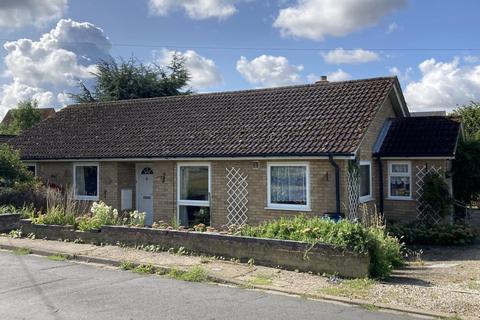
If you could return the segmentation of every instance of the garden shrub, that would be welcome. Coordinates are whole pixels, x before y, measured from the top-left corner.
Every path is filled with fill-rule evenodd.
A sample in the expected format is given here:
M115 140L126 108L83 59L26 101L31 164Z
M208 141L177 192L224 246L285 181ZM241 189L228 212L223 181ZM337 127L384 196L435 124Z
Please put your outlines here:
M435 225L433 224L429 225L416 222L414 222L407 224L396 224L390 226L388 230L398 237L401 237L406 244L413 245L467 245L473 243L477 237L475 230L470 226L463 223L458 223L450 224L444 223Z
M49 208L45 214L41 214L36 218L32 218L32 223L36 224L57 225L68 225L75 226L76 223L74 214L70 212L66 212L63 207L56 205L58 206L53 206Z
M337 223L331 220L324 219L317 217L312 218L302 215L292 218L282 218L275 220L265 222L260 225L255 227L247 226L241 229L240 234L246 236L287 240L293 240L311 243L320 243L329 244L339 248L348 249L361 254L369 254L371 259L370 266L370 276L381 278L389 275L394 267L401 265L403 262L402 252L403 246L396 237L390 235L386 232L384 227L364 227L359 223L343 220Z
M93 229L100 229L102 225L118 225L122 224L117 209L113 209L112 207L105 204L105 203L101 201L99 202L94 202L91 207L91 216L84 216L77 218L78 228L79 230L86 231Z
M126 213L122 218L119 214L117 209L113 209L112 207L105 204L105 203L101 201L99 202L95 202L92 204L90 212L92 216L82 216L77 218L76 220L79 230L86 231L93 229L100 229L102 225L126 225L139 227L144 226L145 218L145 213L141 213L136 210L132 212Z
M424 179L423 192L419 200L419 202L425 205L425 213L439 214L443 219L450 213L452 204L452 198L450 194L449 186L443 177L439 174L435 172L431 172L426 175Z

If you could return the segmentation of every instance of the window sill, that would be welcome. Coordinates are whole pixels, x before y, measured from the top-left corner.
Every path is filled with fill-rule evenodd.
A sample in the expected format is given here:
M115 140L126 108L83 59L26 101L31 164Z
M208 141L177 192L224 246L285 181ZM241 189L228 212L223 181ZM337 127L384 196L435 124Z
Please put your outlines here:
M311 212L312 210L308 207L296 207L274 206L268 206L263 209L269 210L286 211L292 211L307 212Z
M415 200L411 197L388 197L385 200L403 201L410 201Z
M98 196L94 197L90 196L74 196L74 200L91 201L98 201L99 199L99 197Z
M374 200L375 199L371 196L366 196L368 197L360 198L359 201L360 203L364 203L369 202Z

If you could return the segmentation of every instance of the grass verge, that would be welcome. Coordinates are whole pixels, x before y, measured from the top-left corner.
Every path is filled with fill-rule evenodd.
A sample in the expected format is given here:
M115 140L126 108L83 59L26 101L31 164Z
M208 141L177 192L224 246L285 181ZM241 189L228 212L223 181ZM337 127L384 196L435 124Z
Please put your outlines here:
M49 260L56 261L64 261L68 259L69 258L65 255L61 254L53 254L55 255L51 255L47 257Z
M201 267L199 266L195 266L193 267L187 271L183 271L173 268L168 274L169 277L179 280L187 281L192 282L203 282L207 280L207 274L205 270Z
M330 295L347 297L352 298L365 298L369 294L370 290L374 283L373 279L365 278L361 279L344 280L341 284L330 287L320 289L320 292L326 294Z
M13 250L13 253L17 255L27 255L31 253L31 249L27 248L17 248Z
M268 285L272 284L273 280L273 275L271 274L257 274L248 280L248 283L252 285Z

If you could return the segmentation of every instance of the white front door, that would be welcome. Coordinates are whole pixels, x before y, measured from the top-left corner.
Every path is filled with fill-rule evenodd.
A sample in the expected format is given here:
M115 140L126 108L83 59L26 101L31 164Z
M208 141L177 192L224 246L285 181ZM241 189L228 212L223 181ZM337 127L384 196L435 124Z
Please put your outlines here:
M137 164L136 169L136 176L137 180L136 187L136 207L139 212L146 212L145 220L145 224L151 226L153 223L153 181L154 173L151 165L147 164Z

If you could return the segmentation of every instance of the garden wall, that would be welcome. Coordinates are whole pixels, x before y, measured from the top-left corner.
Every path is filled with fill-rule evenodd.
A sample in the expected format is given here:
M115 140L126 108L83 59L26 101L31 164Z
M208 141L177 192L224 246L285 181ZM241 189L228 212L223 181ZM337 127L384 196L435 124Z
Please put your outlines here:
M66 239L73 241L79 239L87 243L107 243L114 244L119 243L131 245L157 245L166 251L170 248L178 249L183 246L187 251L214 256L239 259L245 262L250 259L254 259L255 264L283 268L293 270L297 269L306 272L338 274L347 277L364 277L368 275L370 261L369 256L335 248L329 245L318 244L314 246L303 242L245 237L218 234L187 231L161 230L157 229L116 226L103 226L100 232L84 232L71 230L64 226L51 226L31 224L30 220L21 220L21 226L24 234L34 233L37 238L44 238L53 240Z
M1 214L0 217L0 232L6 232L10 231L14 229L18 229L21 216L21 214Z

